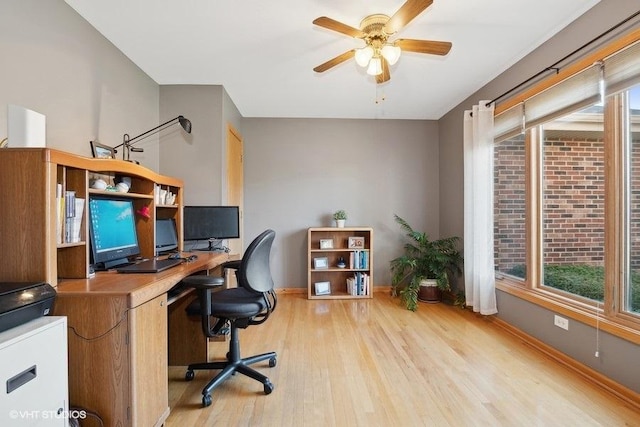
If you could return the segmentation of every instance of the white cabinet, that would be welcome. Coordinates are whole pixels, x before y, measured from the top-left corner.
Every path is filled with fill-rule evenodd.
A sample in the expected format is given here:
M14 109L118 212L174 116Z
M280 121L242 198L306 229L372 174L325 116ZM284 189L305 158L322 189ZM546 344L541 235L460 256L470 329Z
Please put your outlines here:
M67 352L67 322L66 317L45 316L0 333L0 426L41 426L68 426L68 375Z

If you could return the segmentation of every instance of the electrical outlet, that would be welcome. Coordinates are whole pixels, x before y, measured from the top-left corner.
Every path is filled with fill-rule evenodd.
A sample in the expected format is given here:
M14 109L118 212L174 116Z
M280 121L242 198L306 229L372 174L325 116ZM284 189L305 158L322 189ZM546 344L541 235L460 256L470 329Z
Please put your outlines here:
M563 329L568 330L569 328L569 323L568 319L561 317L557 315L554 315L554 325Z

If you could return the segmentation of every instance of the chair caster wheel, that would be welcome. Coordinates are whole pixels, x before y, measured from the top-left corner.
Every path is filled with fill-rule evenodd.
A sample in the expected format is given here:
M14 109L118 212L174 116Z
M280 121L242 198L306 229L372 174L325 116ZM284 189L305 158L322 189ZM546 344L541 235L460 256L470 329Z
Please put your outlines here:
M207 407L211 405L212 403L212 398L210 394L205 394L207 395L203 395L202 400L202 405L203 407Z
M276 357L273 357L269 359L269 367L275 367L277 363Z
M194 379L195 375L194 371L192 370L188 370L185 375L185 379L186 381L190 381Z
M264 384L264 394L268 395L269 394L273 391L274 387L272 383L268 380Z

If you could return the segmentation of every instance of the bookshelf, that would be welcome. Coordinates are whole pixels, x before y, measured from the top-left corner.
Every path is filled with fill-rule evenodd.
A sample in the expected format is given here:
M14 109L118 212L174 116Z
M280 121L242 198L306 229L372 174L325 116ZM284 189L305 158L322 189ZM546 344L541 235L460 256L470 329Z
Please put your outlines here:
M308 299L328 299L373 298L373 229L369 227L348 227L342 228L324 227L308 228L308 261L307 265L308 279ZM338 267L340 259L344 260L344 267ZM346 285L349 280L350 286Z
M136 229L142 256L149 259L155 255L155 218L175 218L178 231L179 245L182 250L182 210L183 184L181 180L160 175L140 165L116 159L94 159L46 148L5 148L0 151L0 219L0 237L0 278L4 281L44 281L56 287L59 279L89 278L90 250L87 220L88 212L88 199L92 194L115 195L132 199L136 211L143 209L148 213L148 218L136 214ZM58 220L60 207L56 197L74 191L75 198L83 200L82 214L79 220L79 239L65 239L65 223ZM130 192L124 193L89 188L90 178L101 175L111 182L116 175L131 177ZM167 205L156 199L155 194L158 187L172 192L176 197L172 204Z

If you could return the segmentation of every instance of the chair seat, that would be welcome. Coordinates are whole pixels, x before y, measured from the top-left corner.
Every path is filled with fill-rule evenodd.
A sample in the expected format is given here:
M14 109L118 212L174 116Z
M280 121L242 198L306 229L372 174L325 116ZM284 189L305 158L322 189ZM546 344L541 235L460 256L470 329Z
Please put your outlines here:
M266 309L266 302L262 294L256 293L243 288L232 288L213 293L211 299L211 316L218 317L233 319L240 318L250 318L260 313ZM188 306L186 310L189 315L200 316L202 312L201 309L200 300L196 299Z

